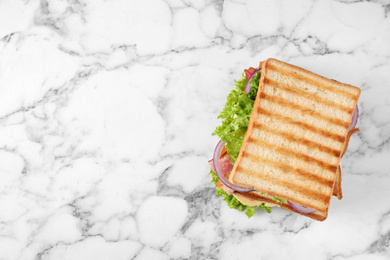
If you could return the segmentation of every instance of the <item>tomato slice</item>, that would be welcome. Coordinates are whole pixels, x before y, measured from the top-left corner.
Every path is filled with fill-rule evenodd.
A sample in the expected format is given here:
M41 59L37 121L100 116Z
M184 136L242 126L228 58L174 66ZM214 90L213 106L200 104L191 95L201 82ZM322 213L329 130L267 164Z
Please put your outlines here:
M245 69L244 72L246 76L247 81L256 70L255 68L251 67L249 69Z

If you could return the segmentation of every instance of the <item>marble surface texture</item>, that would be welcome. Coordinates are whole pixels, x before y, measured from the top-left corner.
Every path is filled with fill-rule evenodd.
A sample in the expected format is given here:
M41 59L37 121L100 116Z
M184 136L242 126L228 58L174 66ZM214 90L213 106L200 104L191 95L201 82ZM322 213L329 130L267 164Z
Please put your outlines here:
M203 0L1 0L0 5L0 260L27 259L91 260L190 259L316 259L325 260L390 259L390 0L283 1ZM270 214L259 212L249 220L245 214L229 208L215 193L207 165L218 139L210 134L220 122L217 118L235 79L241 78L242 70L271 56L306 68L320 74L361 88L359 128L360 132L352 137L348 150L342 161L343 200L332 198L328 219L322 223L277 208Z

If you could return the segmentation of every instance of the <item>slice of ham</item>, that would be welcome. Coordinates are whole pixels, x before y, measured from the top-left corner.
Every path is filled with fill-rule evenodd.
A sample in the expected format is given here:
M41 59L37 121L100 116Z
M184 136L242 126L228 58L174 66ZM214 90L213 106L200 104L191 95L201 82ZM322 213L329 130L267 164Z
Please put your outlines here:
M247 80L251 77L254 72L262 67L263 62L260 62L259 67L255 68L251 67L247 69L244 70L245 75Z
M248 68L250 69L245 69L244 72L246 76L247 81L251 76L258 68L256 69L252 67Z
M227 178L229 177L231 169L232 169L233 165L230 157L226 154L226 150L224 149L221 154L220 161L221 168L222 172L225 176ZM219 180L217 184L216 183L216 187L223 189L226 193L230 195L235 191L227 187ZM208 161L208 162L212 169L215 171L213 160Z
M229 173L232 168L232 163L231 159L226 153L220 157L220 162L222 173L225 175ZM208 161L209 164L215 173L214 163L213 165L213 160Z

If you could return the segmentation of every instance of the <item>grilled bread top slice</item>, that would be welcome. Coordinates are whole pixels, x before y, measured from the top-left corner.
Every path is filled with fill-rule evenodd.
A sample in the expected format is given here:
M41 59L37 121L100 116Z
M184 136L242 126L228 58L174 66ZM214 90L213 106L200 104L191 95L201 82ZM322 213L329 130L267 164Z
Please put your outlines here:
M262 72L259 88L248 127L240 153L230 176L230 181L282 199L308 207L327 214L344 143L360 93L359 88L322 77L304 69L273 59L268 59L262 65Z

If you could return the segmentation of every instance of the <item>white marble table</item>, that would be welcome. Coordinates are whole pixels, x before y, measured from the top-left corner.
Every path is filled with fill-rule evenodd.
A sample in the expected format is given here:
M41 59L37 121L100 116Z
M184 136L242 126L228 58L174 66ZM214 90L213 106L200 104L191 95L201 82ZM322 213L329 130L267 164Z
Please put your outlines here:
M334 1L216 1L176 0L119 1L87 0L5 0L0 2L0 259L65 259L69 260L148 259L390 259L390 2L385 0L367 1L346 0ZM343 200L332 199L328 219L323 223L277 209L270 214L260 212L250 219L244 214L230 208L215 194L207 163L218 140L210 134L220 122L217 117L225 102L226 96L245 68L269 57L274 57L306 68L323 75L361 88L359 128L360 132L352 137L348 151L342 160Z

